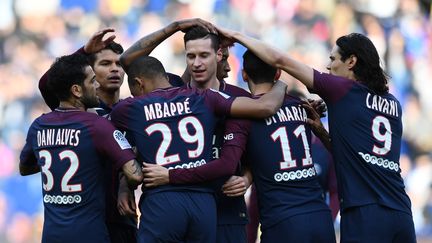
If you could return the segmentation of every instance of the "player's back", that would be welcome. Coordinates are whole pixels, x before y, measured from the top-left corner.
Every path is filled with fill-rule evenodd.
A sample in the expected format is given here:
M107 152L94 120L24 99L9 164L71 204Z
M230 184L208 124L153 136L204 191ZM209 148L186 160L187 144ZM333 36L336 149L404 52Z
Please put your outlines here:
M301 105L301 101L297 98L287 95L282 106L275 115L265 119L259 120L253 120L250 130L247 148L247 160L251 163L254 180L257 191L260 216L260 220L263 228L270 227L282 220L298 214L329 210L322 197L322 190L319 184L311 156L310 146L311 142L311 132L310 128L306 123L307 114L305 110Z
M211 90L202 91L185 87L173 87L166 89L159 89L141 97L126 99L116 106L111 115L113 123L120 129L126 131L131 142L137 146L138 156L148 163L155 163L168 168L191 168L200 166L211 161L211 152L212 138L217 121L222 116L228 113L231 103L226 101L231 99ZM144 193L149 193L168 190L174 191L188 190L210 192L214 190L208 185L202 184L198 185L166 185L151 189L143 188Z
M315 73L315 88L327 103L329 115L329 128L332 139L333 154L336 168L339 192L341 200L341 209L352 207L377 203L395 209L410 213L410 201L404 190L404 185L400 173L399 163L402 129L402 109L397 99L389 93L380 96L358 82L326 74Z
M402 132L402 109L398 100L391 94L378 95L360 83L355 81L317 72L315 72L314 87L327 104L329 117L329 129L332 137L333 155L335 162L339 192L341 200L341 210L351 207L372 204L379 204L411 214L411 203L405 192L403 180L400 174L399 162Z
M109 242L105 221L105 213L104 164L107 159L101 156L102 151L97 144L103 142L98 140L96 128L103 129L108 122L94 114L80 111L62 110L46 114L35 120L30 129L33 150L41 168L42 176L43 197L45 209L43 242Z

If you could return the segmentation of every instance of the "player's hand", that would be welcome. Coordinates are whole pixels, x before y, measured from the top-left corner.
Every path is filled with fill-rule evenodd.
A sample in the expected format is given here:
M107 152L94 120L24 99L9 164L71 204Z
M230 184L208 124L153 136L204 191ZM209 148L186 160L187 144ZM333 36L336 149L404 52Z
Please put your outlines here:
M232 176L226 181L222 187L222 190L224 194L230 197L233 197L242 196L246 193L247 189L250 185L250 183L246 177L238 176L233 175L235 176Z
M194 18L192 19L187 19L176 21L177 26L180 31L185 32L186 32L191 28L196 26L200 26L206 29L210 32L216 34L217 32L215 27L209 22L199 18Z
M117 202L117 207L120 214L120 215L127 216L137 217L135 199L133 191L127 188L121 188L119 190Z
M103 39L106 34L115 31L113 28L105 28L93 34L92 36L85 45L84 47L84 51L89 54L95 53L103 49L104 48L116 38L115 34L110 36L104 40Z
M306 123L310 125L313 131L314 131L323 126L321 122L321 117L309 101L304 101L302 105L306 110L308 117L306 121Z
M316 112L320 117L324 117L326 116L325 113L327 110L327 109L326 105L322 99L315 100L313 99L309 99L307 100L310 105Z
M236 32L231 30L215 26L218 34L220 38L220 43L221 47L226 48L224 47L229 47L233 46L236 41L236 40L234 37L234 36Z
M143 184L147 187L154 187L162 185L169 184L169 173L168 169L162 166L155 164L143 163L143 166L142 171L144 175L144 177Z

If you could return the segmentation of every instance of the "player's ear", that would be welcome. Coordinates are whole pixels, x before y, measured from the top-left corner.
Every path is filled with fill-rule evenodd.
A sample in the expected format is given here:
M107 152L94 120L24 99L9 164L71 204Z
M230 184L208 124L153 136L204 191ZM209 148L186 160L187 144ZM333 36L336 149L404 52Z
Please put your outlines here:
M349 70L350 70L356 65L357 61L357 56L353 55L352 55L347 59L348 65Z
M223 49L219 48L216 53L217 61L218 62L220 62L221 61L223 56L222 50Z
M243 68L242 71L242 77L244 81L244 82L248 82L249 80L249 78L245 70Z
M142 87L143 83L143 80L137 77L136 78L135 76L134 81L136 84L137 85L140 87Z
M72 95L78 98L80 98L81 97L83 92L82 93L82 89L81 85L75 84L71 86L70 91Z
M280 76L281 76L281 71L282 70L278 69L277 68L274 80L279 80Z

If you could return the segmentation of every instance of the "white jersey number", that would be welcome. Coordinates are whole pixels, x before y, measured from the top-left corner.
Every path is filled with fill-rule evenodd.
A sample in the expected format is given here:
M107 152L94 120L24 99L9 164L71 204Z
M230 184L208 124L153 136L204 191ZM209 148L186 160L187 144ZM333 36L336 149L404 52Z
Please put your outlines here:
M178 126L178 130L179 134L183 141L190 144L196 144L196 148L188 151L189 158L195 158L199 157L202 153L204 148L204 135L203 128L199 120L193 116L189 116L184 118L179 121ZM156 154L156 164L163 165L168 163L172 163L180 161L179 153L176 154L168 155L166 153L170 146L172 141L172 132L170 128L165 124L161 123L156 123L147 127L145 130L149 136L155 132L160 132L162 135L162 140ZM188 130L188 124L192 127L195 132L191 134Z
M68 159L70 163L70 166L62 177L61 184L61 188L62 192L76 192L82 190L81 184L74 184L72 185L68 184L70 180L79 168L79 161L78 157L75 152L70 150L66 150L59 153L59 157L61 161ZM46 150L40 150L39 153L39 157L45 159L45 164L41 168L41 172L45 175L46 179L46 183L43 183L43 188L45 191L49 191L53 188L54 184L54 177L50 169L52 162L52 157L50 152Z
M280 169L284 170L285 169L289 169L297 166L296 160L292 158L291 150L286 129L284 126L279 128L271 134L271 138L275 141L279 139L281 146L282 154L284 161L280 162ZM305 127L304 125L299 125L293 132L297 139L300 135L301 137L305 153L305 158L302 159L303 166L306 166L312 164L312 160L310 152L310 147L307 138Z
M392 143L392 133L391 126L389 120L385 117L381 116L377 116L373 121L372 126L372 133L375 139L379 141L384 143L382 147L379 147L375 145L373 147L373 152L379 155L384 155L388 153L390 151ZM383 125L384 129L383 133L382 134L380 130Z

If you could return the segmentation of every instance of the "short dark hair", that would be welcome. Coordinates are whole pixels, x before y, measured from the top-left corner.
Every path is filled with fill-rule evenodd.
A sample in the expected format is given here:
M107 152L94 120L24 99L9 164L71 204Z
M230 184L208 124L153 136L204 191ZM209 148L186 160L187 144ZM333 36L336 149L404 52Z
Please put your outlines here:
M74 54L63 56L57 59L52 65L48 74L48 79L47 84L50 91L54 92L58 99L61 101L67 100L71 96L70 89L73 85L77 84L82 86L86 77L85 70L89 65L87 58L82 54L78 53L74 53Z
M164 67L162 63L156 58L149 56L141 56L137 58L129 65L127 72L129 85L133 84L133 80L137 77L142 78L154 80L164 77L164 78L168 78Z
M93 68L96 61L96 55L102 51L105 50L110 50L119 55L123 53L124 51L123 47L120 44L113 41L106 45L103 49L98 52L94 53L88 55L88 62Z
M210 38L212 47L215 51L216 52L219 48L220 44L220 40L218 35L215 34L210 32L206 29L203 27L199 26L195 26L186 31L185 35L184 36L184 41L185 47L187 42L191 40L204 39Z
M247 50L243 55L243 68L246 73L251 79L252 82L257 84L260 83L270 83L274 82L274 80L277 70L276 68L268 64L255 55L254 53L249 50Z
M339 52L341 56L341 60L344 61L352 55L357 56L357 62L354 67L353 70L355 76L359 81L378 94L384 94L388 92L388 76L380 66L380 59L377 51L371 40L367 37L359 33L353 33L340 37L336 40L336 44L339 48Z

